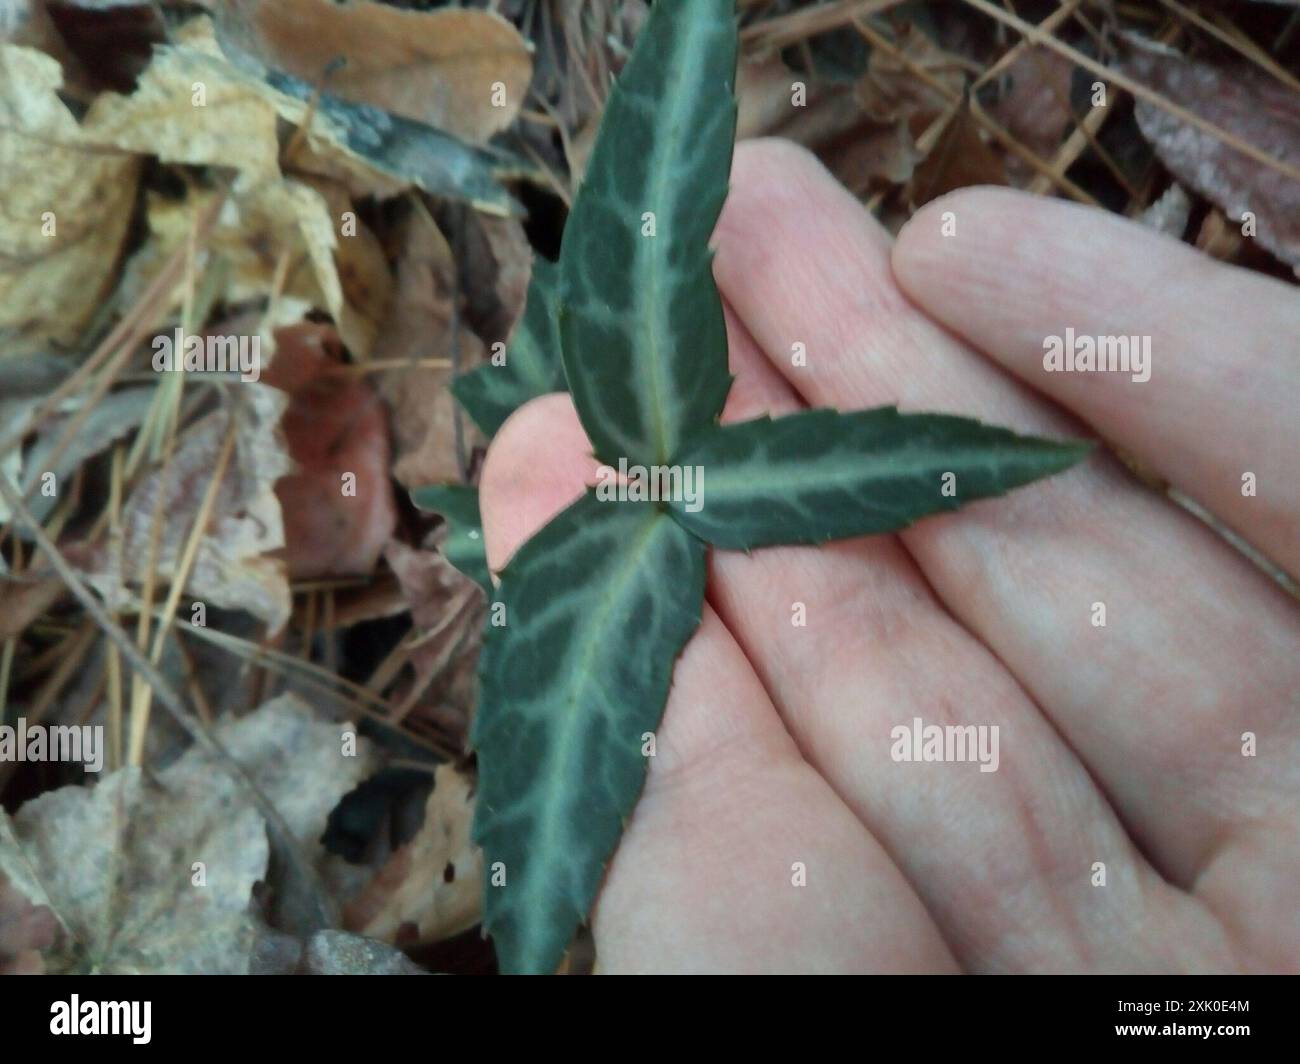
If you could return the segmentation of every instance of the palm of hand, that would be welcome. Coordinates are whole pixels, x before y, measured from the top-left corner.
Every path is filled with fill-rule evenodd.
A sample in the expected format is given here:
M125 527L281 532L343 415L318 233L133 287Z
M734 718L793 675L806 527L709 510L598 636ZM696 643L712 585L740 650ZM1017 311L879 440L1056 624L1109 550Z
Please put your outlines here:
M594 919L603 970L1272 970L1300 968L1300 608L1214 533L1100 455L1068 474L890 536L745 554L713 551L705 620L678 663L646 789L607 877ZM1282 567L1300 573L1300 481L1285 463L1300 392L1298 352L1278 357L1276 338L1300 336L1300 307L1287 286L1223 267L1115 218L1005 192L963 192L922 210L894 250L872 219L803 152L777 141L739 147L731 196L714 237L735 382L724 417L731 420L813 406L939 409L1051 437L1097 431L1194 496ZM493 569L594 479L595 461L567 397L549 396L523 407L495 438L481 482L485 535ZM1043 339L1072 327L1079 333L1152 336L1152 380L1134 384L1127 375L1044 374ZM891 729L922 723L998 728L999 766L894 761ZM1257 497L1240 492L1246 470L1261 484ZM942 212L952 212L956 235L941 236Z

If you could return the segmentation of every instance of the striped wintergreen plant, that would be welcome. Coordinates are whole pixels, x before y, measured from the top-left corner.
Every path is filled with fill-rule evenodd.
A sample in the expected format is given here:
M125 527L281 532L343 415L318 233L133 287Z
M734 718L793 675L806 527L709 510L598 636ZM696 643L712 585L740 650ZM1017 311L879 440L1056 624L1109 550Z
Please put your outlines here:
M607 104L595 146L565 230L558 267L537 262L524 316L502 366L486 366L458 380L454 391L489 436L521 401L566 385L598 459L608 466L695 468L703 477L698 501L611 499L591 488L520 548L499 575L480 660L480 698L472 735L480 776L473 836L485 851L485 923L507 972L554 972L586 914L646 779L645 738L659 726L676 658L701 620L708 547L741 550L886 532L1065 469L1080 459L1088 445L1031 438L957 416L899 413L893 406L847 414L822 409L731 424L718 423L730 383L722 306L712 278L709 239L726 193L734 141L737 36L733 0L657 0ZM463 529L478 521L474 499L430 490L416 497Z

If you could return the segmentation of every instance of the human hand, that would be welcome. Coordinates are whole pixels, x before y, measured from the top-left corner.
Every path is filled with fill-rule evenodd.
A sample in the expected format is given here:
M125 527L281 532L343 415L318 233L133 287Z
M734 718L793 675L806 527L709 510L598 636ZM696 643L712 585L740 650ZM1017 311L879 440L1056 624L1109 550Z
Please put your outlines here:
M752 553L711 552L704 621L679 660L645 789L609 871L593 917L600 967L607 971L1209 971L1300 967L1300 605L1219 536L1100 453L1070 472L891 535ZM1003 190L966 190L926 206L896 244L809 154L783 141L739 145L731 195L716 229L715 275L726 306L733 384L725 421L816 406L955 412L1042 436L1101 435L1193 497L1284 569L1300 575L1300 440L1300 302L1293 287L1220 264L1112 215ZM596 461L567 396L548 396L522 407L493 440L480 485L486 544L493 569L595 479ZM1044 371L1044 340L1071 327L1077 335L1151 336L1151 375ZM922 724L998 728L998 764L894 761L892 729ZM1244 473L1256 475L1257 495L1242 494ZM943 212L953 212L955 234L942 236ZM791 359L794 343L806 345L806 365Z

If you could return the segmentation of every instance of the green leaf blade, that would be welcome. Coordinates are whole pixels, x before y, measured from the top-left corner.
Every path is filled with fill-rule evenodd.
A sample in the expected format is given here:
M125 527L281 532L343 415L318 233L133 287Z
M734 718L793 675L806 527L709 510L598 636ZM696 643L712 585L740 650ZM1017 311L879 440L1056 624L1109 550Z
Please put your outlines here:
M646 464L666 464L689 436L716 420L730 386L721 300L713 280L708 242L726 193L734 141L736 50L734 0L681 0L654 4L626 68L611 91L587 173L566 226L561 261L561 334L565 372L578 412L599 457L612 466L622 457Z
M776 419L765 418L719 426L695 440L679 458L680 465L701 467L704 475L696 512L689 512L683 500L670 503L672 514L685 528L716 547L741 550L781 544L806 544L899 530L928 515L952 510L977 499L994 496L1071 467L1090 450L1091 444L1030 438L968 418L936 414L901 414L892 406L846 414L815 409Z
M477 488L465 485L446 484L428 486L412 490L411 497L414 506L441 515L448 523L448 537L443 546L443 554L457 570L477 583L491 596L493 589L486 557Z
M507 346L504 365L484 364L454 380L451 385L452 393L483 433L491 439L514 411L534 397L566 389L563 366L561 362L558 305L559 274L557 265L535 255L523 312Z
M485 925L494 940L503 972L529 973L553 972L593 901L609 859L643 787L646 770L642 735L659 727L676 657L700 622L705 577L703 545L654 506L598 501L590 491L525 544L502 574L496 602L506 604L505 626L488 627L480 663L480 701L472 741L478 752L480 781L473 835L485 851ZM504 869L505 885L493 885L494 870Z

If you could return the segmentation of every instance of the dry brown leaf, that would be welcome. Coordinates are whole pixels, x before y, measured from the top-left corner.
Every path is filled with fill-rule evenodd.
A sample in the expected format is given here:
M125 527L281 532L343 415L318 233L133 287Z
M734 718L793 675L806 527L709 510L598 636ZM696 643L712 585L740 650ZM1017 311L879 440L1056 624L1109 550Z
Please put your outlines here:
M139 92L130 97L111 97L96 103L107 114L94 116L109 137L122 129L145 149L186 161L237 168L249 179L269 178L279 173L279 144L268 139L277 127L276 117L296 127L285 167L294 173L315 175L342 185L353 196L393 197L414 184L433 195L471 200L499 213L510 213L512 202L496 179L497 155L401 117L329 97L315 102L305 85L272 87L268 72L255 57L239 51L228 57L217 42L211 18L196 16L173 32L174 46L158 50ZM159 130L155 143L141 123L153 109L175 126L177 120L194 127ZM247 144L226 145L232 128L250 138ZM196 85L202 85L208 103L194 106Z
M778 56L761 61L742 61L738 71L738 138L775 135L794 141L818 153L839 180L855 192L862 193L876 180L900 185L910 177L917 155L905 123L898 121L879 122L865 112L850 87L807 81L803 75L792 72ZM802 103L795 105L796 84L803 85Z
M443 130L470 142L481 143L514 121L531 78L532 64L530 49L513 25L495 14L475 10L405 11L365 1L337 5L329 0L215 0L219 31L263 62L350 101L372 105Z
M481 920L482 854L469 840L473 809L471 780L450 765L441 765L435 771L435 785L427 803L423 825L414 839L394 854L363 892L345 908L344 925L350 930L407 948L438 942L474 926Z
M1132 36L1126 38L1134 48L1123 61L1123 70L1162 95L1284 163L1300 167L1300 96L1255 66L1243 62L1221 63L1187 58L1160 45ZM1300 182L1254 160L1210 134L1192 126L1143 99L1136 106L1137 123L1163 163L1180 181L1208 198L1240 225L1248 211L1255 219L1254 239L1285 263L1300 268Z
M219 259L226 271L224 287L210 294L229 303L262 299L270 289L283 256L286 270L271 325L295 323L310 306L330 313L349 347L360 358L368 357L391 298L392 281L376 239L356 217L346 190L322 177L280 178L278 116L302 118L303 105L226 62L213 37L209 20L196 19L181 29L176 47L160 49L132 95L102 94L86 118L87 134L107 143L153 154L169 161L232 167L240 172L212 234L197 262L200 270ZM196 190L182 201L151 197L148 205L151 239L130 262L121 295L129 306L176 249L188 240L196 218L216 193ZM179 306L185 289L179 280L170 296L169 308ZM327 123L313 121L313 128L328 138Z
M346 228L358 235L341 239L350 202L343 190L321 179L281 179L277 127L280 115L301 117L301 105L227 62L216 43L209 19L195 19L181 28L176 46L159 50L132 95L101 94L86 117L87 134L102 142L154 155L166 161L230 167L240 172L197 265L200 270L219 258L228 271L224 287L212 295L229 303L264 299L282 257L286 258L281 302L270 325L293 323L311 306L331 313L358 358L367 356L391 286L382 262L377 266L370 236L358 222ZM148 206L151 239L130 262L121 296L129 306L173 252L188 240L196 219L216 193L196 190L180 202L151 196ZM351 292L365 297L359 301L349 300L339 273L343 262L354 281ZM179 281L170 295L169 309L179 306L185 290Z
M337 276L338 290L328 292L335 304L327 308L334 317L344 341L356 358L364 360L370 357L377 337L389 313L394 293L394 283L380 242L357 216L347 190L337 183L325 179L305 176L301 179L319 194L326 205L332 226L333 242L333 271ZM318 278L322 267L317 266Z
M0 209L0 334L9 333L9 354L50 343L75 344L111 285L133 211L140 164L135 155L95 146L57 94L63 79L58 61L32 48L0 44L0 171L4 176L4 194Z
M260 929L251 905L253 885L267 878L269 850L266 825L246 789L221 770L207 751L193 749L154 776L132 768L111 773L93 787L71 786L48 792L24 805L11 819L0 811L0 869L32 906L48 906L65 935L41 948L50 969L127 973L245 973ZM320 855L318 839L338 799L372 771L376 758L367 743L359 742L355 757L344 753L341 732L351 726L318 721L301 699L284 696L218 728L218 737L269 798L310 857Z
M287 393L291 400L281 422L295 470L275 484L284 520L287 566L292 579L307 579L329 575L369 574L395 527L397 516L388 468L390 457L385 408L366 381L340 367L338 338L331 327L305 323L276 332L276 358L261 380ZM352 474L351 494L344 493L346 475Z
M285 545L280 507L273 484L292 469L278 423L288 400L281 392L262 383L241 383L235 448L217 494L209 525L199 547L186 590L195 598L220 607L245 610L265 621L275 634L290 616L291 595L283 560L268 556ZM151 531L157 497L161 491L161 524L155 572L162 580L173 576L217 463L230 424L231 410L224 407L191 426L180 436L168 470L151 472L133 491L123 507L121 541L98 550L86 577L113 607L122 608L119 588L143 581L149 561Z
M277 129L280 115L302 118L303 105L227 63L212 35L211 21L200 19L188 23L177 36L177 46L159 49L132 95L102 94L86 115L85 136L95 142L159 157L173 163L225 166L239 172L209 241L197 257L199 272L219 258L227 269L225 285L211 295L228 303L265 299L283 257L286 269L281 299L269 324L290 324L313 306L333 316L349 346L361 359L368 355L392 289L386 265L368 230L351 216L347 193L325 180L281 178ZM189 239L197 217L217 193L196 190L179 202L152 196L147 206L151 238L130 262L121 295L128 305L135 300L170 256ZM170 294L169 308L178 307L185 291L180 280Z
M464 295L466 315L477 333L483 337L507 339L522 314L531 276L534 253L522 224L518 219L465 211L466 224L461 232L458 258L460 285Z
M1041 157L1052 158L1073 121L1069 106L1073 64L1067 59L1045 48L1034 48L1021 53L998 78L998 83L1006 86L1006 90L989 110L991 114L1015 139Z
M932 119L949 109L952 99L964 94L966 78L962 61L935 44L924 32L909 24L898 36L897 47L912 64L925 70L945 91L930 85L915 74L904 61L877 48L871 52L867 70L854 89L862 109L877 123L888 124L901 120L909 122L913 135L919 135Z
M462 372L483 360L483 344L456 318L454 296L457 273L451 251L441 232L425 210L416 203L406 223L398 266L398 288L390 318L375 345L376 359L414 360L450 357L454 343L459 346ZM380 392L393 409L392 424L397 453L392 475L405 487L460 480L455 435L456 405L447 387L452 375L451 368L410 368L384 373ZM467 438L471 433L467 421L464 426Z
M247 186L238 181L219 221L214 249L228 255L235 264L246 267L244 299L264 298L282 257L285 261L282 294L334 313L342 305L342 291L333 262L334 223L322 198L312 187L288 179L260 182ZM193 203L193 210L203 210L202 196ZM184 234L177 232L172 237L184 239ZM292 316L296 310L285 309Z
M956 112L927 156L917 165L909 191L909 199L917 208L955 189L972 186L992 184L1003 185L1007 183L1006 169L999 154L982 139L980 127L964 105Z
M384 556L399 582L414 624L408 660L414 672L413 681L394 696L400 706L416 709L446 731L463 734L476 699L477 665L485 600L478 585L454 568L440 551L413 548L395 539L385 547ZM434 535L445 535L445 529Z

